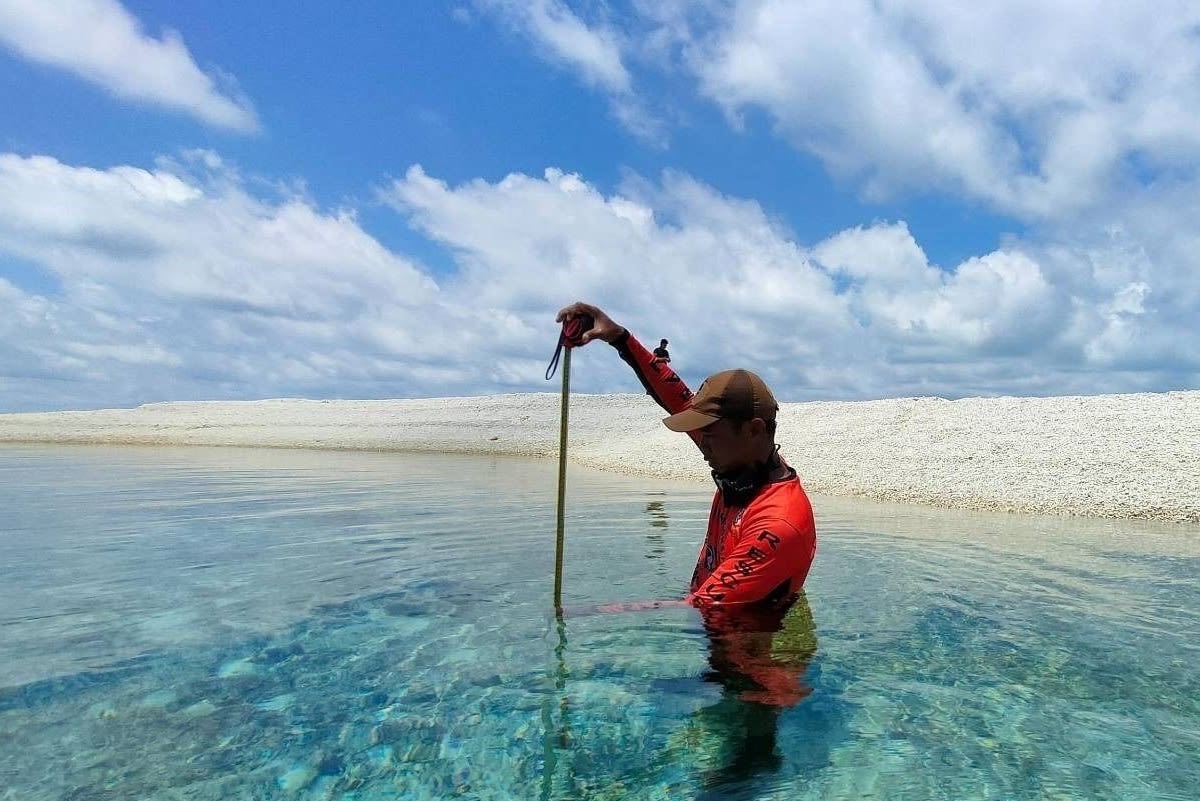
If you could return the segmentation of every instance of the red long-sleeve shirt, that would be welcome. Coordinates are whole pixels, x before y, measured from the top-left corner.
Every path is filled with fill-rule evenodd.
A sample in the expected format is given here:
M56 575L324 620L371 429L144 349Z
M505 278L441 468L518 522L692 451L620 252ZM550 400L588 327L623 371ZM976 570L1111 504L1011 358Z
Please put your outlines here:
M789 466L784 477L765 484L745 506L728 504L719 490L714 496L705 539L692 576L688 601L701 608L741 604L764 604L783 608L792 602L803 586L816 552L815 522L810 502L795 472ZM613 343L621 357L632 367L649 394L671 415L689 407L693 393L665 361L656 358L635 338L626 332ZM698 443L699 432L689 434Z

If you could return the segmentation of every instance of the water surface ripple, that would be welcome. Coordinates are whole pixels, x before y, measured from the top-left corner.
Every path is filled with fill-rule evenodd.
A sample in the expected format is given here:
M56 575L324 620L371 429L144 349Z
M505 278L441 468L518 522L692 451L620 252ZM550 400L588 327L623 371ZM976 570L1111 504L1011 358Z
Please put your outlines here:
M725 657L750 642L710 639L692 609L597 614L596 604L677 596L686 584L707 514L709 487L577 471L570 474L564 621L552 615L555 464L506 458L255 450L14 446L0 455L0 800L104 799L676 799L1195 799L1200 782L1200 535L1195 527L972 514L816 499L821 544L805 598L741 680L722 671Z

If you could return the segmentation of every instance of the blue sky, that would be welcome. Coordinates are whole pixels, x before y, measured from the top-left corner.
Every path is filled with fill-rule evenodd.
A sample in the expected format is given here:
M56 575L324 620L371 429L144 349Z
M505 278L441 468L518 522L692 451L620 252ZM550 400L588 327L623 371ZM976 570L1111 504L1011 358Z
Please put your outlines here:
M419 397L555 390L541 378L556 337L555 309L578 298L598 303L647 342L670 338L676 366L690 383L732 365L759 370L786 401L918 396L1035 395L1194 389L1200 379L1195 308L1200 304L1200 11L1193 2L1103 3L1085 13L1065 0L968 8L939 0L865 2L466 0L446 3L156 2L0 0L0 412L104 407L183 399ZM638 384L610 351L593 345L575 359L574 387L587 392L638 392Z

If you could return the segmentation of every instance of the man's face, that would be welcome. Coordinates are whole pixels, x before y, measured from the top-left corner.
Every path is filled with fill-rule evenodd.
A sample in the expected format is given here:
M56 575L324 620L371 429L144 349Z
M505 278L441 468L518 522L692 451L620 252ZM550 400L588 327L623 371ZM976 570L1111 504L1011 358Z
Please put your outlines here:
M753 421L737 424L729 420L721 419L699 430L700 436L699 447L710 468L719 472L724 472L750 464L755 461L753 430Z

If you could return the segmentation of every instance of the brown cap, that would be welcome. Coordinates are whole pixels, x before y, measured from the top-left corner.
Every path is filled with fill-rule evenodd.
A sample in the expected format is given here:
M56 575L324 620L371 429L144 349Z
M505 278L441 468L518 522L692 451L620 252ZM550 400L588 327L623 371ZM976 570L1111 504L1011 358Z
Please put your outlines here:
M665 418L663 422L671 431L688 432L707 426L719 419L746 421L756 418L775 420L778 405L770 390L758 375L743 369L736 369L717 373L706 379L692 400L690 408Z

